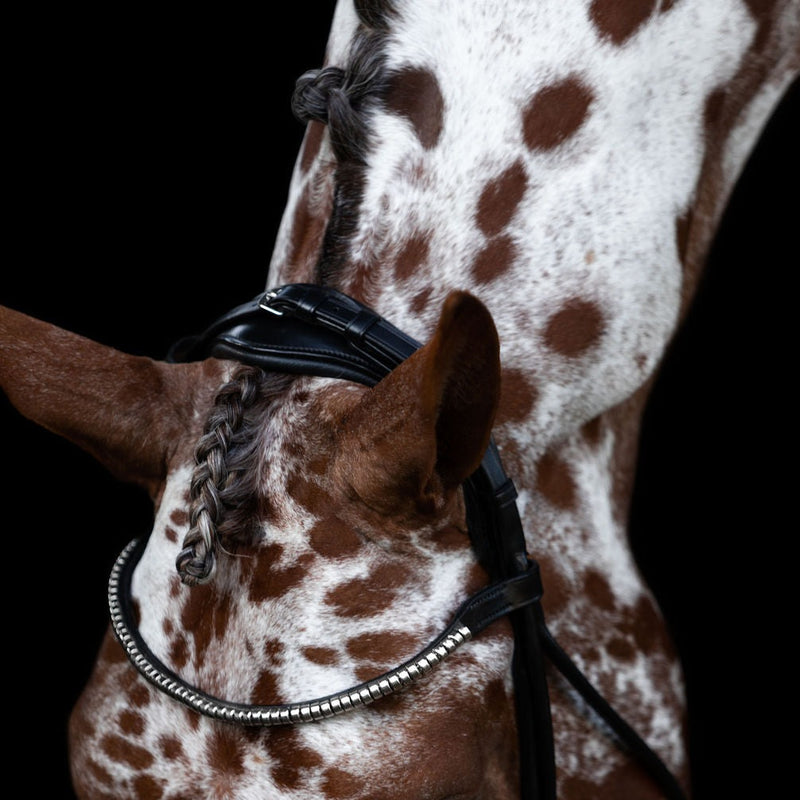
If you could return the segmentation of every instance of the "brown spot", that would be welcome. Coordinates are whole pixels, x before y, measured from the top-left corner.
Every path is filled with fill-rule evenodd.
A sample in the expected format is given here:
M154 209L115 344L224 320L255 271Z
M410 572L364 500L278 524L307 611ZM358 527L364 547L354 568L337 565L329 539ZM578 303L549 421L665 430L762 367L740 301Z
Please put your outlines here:
M510 269L516 256L516 247L510 236L502 235L489 240L485 247L479 252L472 265L472 273L475 280L479 283L486 284L498 278Z
M87 767L96 781L105 785L110 785L112 779L111 776L105 768L98 764L93 759L88 759Z
M304 554L297 559L296 563L284 570L276 568L275 565L283 549L277 542L264 547L257 558L248 559L245 578L249 582L248 593L249 599L253 602L260 602L268 599L282 596L290 589L300 584L307 575L314 557L311 553Z
M418 233L413 235L407 240L399 254L395 263L395 276L398 281L405 281L414 275L422 264L428 259L430 238L428 234Z
M593 96L591 89L583 84L577 76L570 76L558 83L547 86L537 92L523 111L523 136L527 147L532 150L548 150L556 147L575 134L585 121Z
M330 520L317 523L313 526L309 534L309 542L314 551L326 559L333 559L346 557L355 553L360 546L361 542L356 532L344 523Z
M719 89L710 93L705 102L704 111L704 127L707 132L716 130L724 116L727 100L727 94L725 89Z
M171 642L169 652L171 661L175 668L180 669L187 664L189 656L189 649L187 640L183 633L178 633Z
M145 721L143 716L136 712L126 710L121 712L118 718L118 723L121 730L126 734L139 736L144 732L145 726Z
M321 476L326 473L330 460L327 456L322 456L314 457L312 456L307 462L306 466L308 471L317 476Z
M659 646L671 653L672 647L665 632L664 624L658 609L650 598L643 595L637 602L633 612L633 620L631 628L636 646L642 653L647 654L651 653Z
M380 633L368 633L349 639L346 645L348 654L359 661L382 665L388 668L414 655L417 643L409 633L388 631Z
M164 757L169 760L176 760L182 758L184 755L183 747L179 739L174 736L161 736L158 741L161 752Z
M297 785L303 772L316 769L322 764L322 758L317 752L302 745L299 740L300 736L296 728L272 729L270 737L267 741L267 748L275 763L271 770L273 779L278 785L289 788Z
M107 735L102 738L100 745L103 751L112 761L128 765L137 770L144 770L151 766L154 760L153 755L147 750L131 743L122 737L114 735Z
M569 357L578 357L598 341L604 329L604 321L602 313L594 302L576 299L566 303L560 310L552 315L548 321L544 333L544 340L547 346L559 354Z
M189 726L193 730L198 730L200 723L200 714L188 708L183 709L185 718Z
M279 639L269 639L265 641L263 648L263 652L265 656L271 663L275 663L282 655L284 650L284 645Z
M775 25L775 18L773 11L776 0L745 0L748 9L758 24L758 29L754 40L752 46L757 52L761 52L769 42L770 38L769 34Z
M313 663L324 665L328 665L335 664L338 660L338 652L331 648L316 646L304 647L302 651L303 656Z
M127 661L125 653L115 636L109 632L104 638L102 644L98 659L104 663L108 664L123 663Z
M478 202L476 214L476 222L480 230L487 236L493 236L498 234L508 225L524 195L527 184L527 176L523 163L518 160L497 177L486 184L482 191Z
M191 592L186 592L186 600L181 615L181 628L194 638L197 653L202 654L206 649L212 638L212 626L210 622L214 612L214 605L216 601L216 589L210 584L195 586ZM173 657L186 657L186 644L178 639L172 643Z
M360 795L363 789L363 779L356 776L341 769L335 768L328 768L324 773L322 789L326 797L331 798L348 798Z
M567 580L561 567L553 565L558 563L558 558L552 558L543 553L537 553L536 559L540 567L543 584L546 588L542 603L548 616L552 618L561 613L567 606L576 591L572 582Z
M410 68L399 71L391 78L385 100L386 109L408 119L423 147L429 150L437 144L443 127L444 103L437 79L430 71L424 68Z
M584 661L592 662L596 663L600 661L601 655L599 650L596 646L592 645L586 648L582 653L582 657Z
M503 368L501 382L501 393L498 414L498 421L507 422L518 422L527 419L530 415L536 402L538 394L528 375L520 370L509 368Z
M165 530L165 535L168 541L175 543L178 541L178 534L171 526L167 526Z
M593 0L590 9L590 16L601 37L608 38L616 45L620 45L633 35L639 28L652 14L656 4L654 0Z
M184 527L188 525L189 519L188 512L184 509L175 509L170 514L170 520L178 527Z
M385 671L371 664L367 665L362 665L356 668L355 673L355 678L358 683L367 683L373 681L380 673ZM382 702L382 706L385 710L386 706Z
M583 436L586 443L595 448L600 442L603 427L602 422L602 416L598 416L585 424L582 429Z
M92 775L93 778L99 783L101 783L107 786L111 783L111 776L105 768L90 758L86 765L86 767Z
M161 800L164 794L164 788L162 783L148 775L140 775L135 778L133 782L135 793L137 800Z
M491 709L495 709L508 702L509 698L503 680L496 679L489 682L485 688L484 693L484 701L486 706Z
M139 680L127 689L126 694L129 700L132 705L139 708L146 707L151 701L151 694L147 684Z
M432 287L428 287L416 293L411 300L410 307L412 312L418 315L422 314L427 308L430 302L433 291Z
M276 673L271 670L267 669L261 672L251 692L251 703L258 705L268 705L277 703L278 691L278 679Z
M216 604L212 615L213 629L214 636L218 639L222 639L229 627L230 621L232 614L232 598L228 595L220 595Z
M538 492L550 503L555 507L566 510L574 507L576 501L577 491L569 466L557 456L547 452L541 459L538 466L536 487Z
M403 565L385 564L376 568L367 578L350 581L330 591L326 597L326 603L335 607L336 614L340 616L353 617L367 617L380 613L392 605L396 592L404 586L409 577L409 568Z
M308 125L302 147L300 159L300 167L303 172L307 172L319 153L325 129L325 125L320 121L312 120Z
M328 501L326 493L322 491L317 483L309 478L302 472L296 471L287 479L287 492L294 502L313 513L315 510L323 508L327 505ZM303 461L307 461L305 452L299 452L295 454Z
M636 656L636 651L631 642L620 637L615 637L606 646L607 652L613 657L620 660L630 662L634 660Z
M225 773L241 774L244 770L244 754L241 746L241 742L236 733L225 728L219 728L210 734L206 748L209 766L214 770Z
M587 596L593 605L598 608L609 611L615 609L615 602L613 593L609 584L605 577L596 570L590 569L586 576L584 583L584 588Z

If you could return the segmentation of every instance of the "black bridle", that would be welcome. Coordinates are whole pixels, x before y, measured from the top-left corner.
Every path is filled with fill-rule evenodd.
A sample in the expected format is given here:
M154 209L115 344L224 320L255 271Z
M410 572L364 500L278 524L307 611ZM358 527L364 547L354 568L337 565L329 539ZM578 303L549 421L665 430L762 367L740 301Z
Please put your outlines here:
M274 726L318 721L354 710L413 684L495 620L507 614L513 627L515 644L513 664L522 800L552 800L556 797L555 756L545 664L545 656L611 729L619 745L640 763L670 800L685 800L681 786L662 761L598 693L554 639L547 628L541 606L542 588L537 563L528 557L513 483L504 472L495 443L491 441L481 465L463 485L471 543L492 583L463 603L448 628L418 654L394 669L367 682L321 698L286 705L255 706L220 700L192 687L162 663L147 647L134 621L130 589L131 576L146 543L134 540L117 559L109 583L109 604L113 629L135 668L157 688L195 711L219 720L250 726ZM310 284L290 284L267 293L221 317L200 336L183 339L170 350L171 361L192 361L212 356L240 361L271 371L339 378L374 385L421 346L361 303L332 289Z

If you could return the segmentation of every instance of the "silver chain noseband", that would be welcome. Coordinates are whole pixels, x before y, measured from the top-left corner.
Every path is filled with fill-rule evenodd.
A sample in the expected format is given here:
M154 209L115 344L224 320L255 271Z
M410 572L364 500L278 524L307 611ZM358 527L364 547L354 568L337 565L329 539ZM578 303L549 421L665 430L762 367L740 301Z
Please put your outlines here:
M142 676L162 692L203 715L223 721L249 726L270 727L317 721L346 713L406 688L425 676L494 620L515 609L536 601L541 597L538 568L511 581L493 585L476 594L462 605L452 622L443 633L416 655L399 666L371 680L342 691L310 701L278 705L249 705L223 700L209 695L190 685L164 665L147 647L133 622L129 603L131 575L144 547L140 540L134 540L126 546L114 564L108 583L108 600L112 627L128 658Z

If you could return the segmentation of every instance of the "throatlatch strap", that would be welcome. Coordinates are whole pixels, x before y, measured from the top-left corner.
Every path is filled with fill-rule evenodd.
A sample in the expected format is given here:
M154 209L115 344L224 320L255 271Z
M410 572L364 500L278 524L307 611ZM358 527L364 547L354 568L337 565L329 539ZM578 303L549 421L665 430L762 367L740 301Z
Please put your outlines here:
M464 485L470 534L477 555L499 590L494 596L491 614L509 614L515 634L514 672L520 752L522 800L555 800L555 761L551 718L543 658L544 654L619 738L621 746L635 758L670 800L686 800L677 781L657 755L609 705L556 642L545 625L539 589L532 592L530 578L534 571L538 582L538 566L528 558L513 483L504 472L496 446L492 440L479 469ZM213 356L238 360L267 370L341 378L373 386L421 345L359 302L331 288L306 284L288 284L265 294L219 318L204 334L179 341L168 355L172 361L187 361ZM531 596L510 602L505 592L519 593L524 585Z

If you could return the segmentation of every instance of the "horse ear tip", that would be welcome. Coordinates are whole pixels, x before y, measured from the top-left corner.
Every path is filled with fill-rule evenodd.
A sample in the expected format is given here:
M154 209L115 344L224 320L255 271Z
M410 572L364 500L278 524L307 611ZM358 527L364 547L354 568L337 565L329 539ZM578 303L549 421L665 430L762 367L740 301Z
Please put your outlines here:
M445 305L455 306L453 307L464 306L469 307L484 306L483 302L473 293L464 289L454 289L449 292L445 299Z
M482 317L494 327L493 316L485 303L476 295L466 290L459 289L451 291L446 297L442 309L442 318L456 318L466 314L476 318Z

